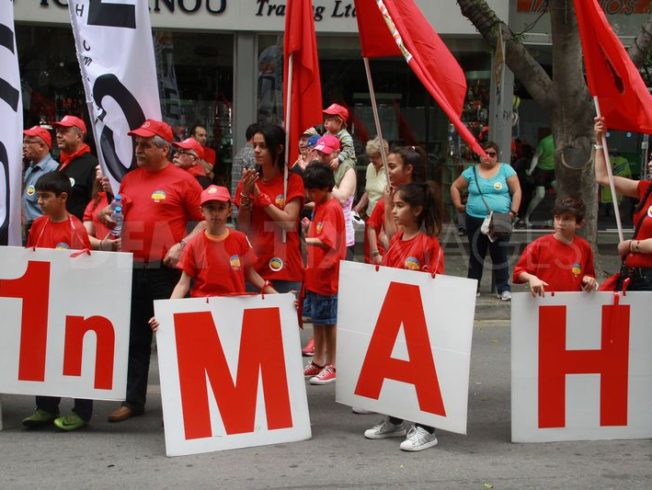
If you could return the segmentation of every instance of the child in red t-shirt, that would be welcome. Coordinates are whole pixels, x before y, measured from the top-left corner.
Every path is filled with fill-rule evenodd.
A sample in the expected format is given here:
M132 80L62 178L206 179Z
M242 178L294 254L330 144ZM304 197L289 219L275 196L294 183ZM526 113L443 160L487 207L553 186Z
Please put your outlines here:
M66 204L72 188L69 178L62 173L56 171L45 174L38 179L35 186L38 197L38 204L44 214L34 221L28 236L27 247L62 249L90 249L90 243L87 232L79 219L66 211ZM36 396L36 410L32 415L22 420L23 425L30 428L41 427L53 422L56 427L65 431L72 431L87 425L92 415L92 400L75 399L73 411L70 415L59 417L59 410L60 397Z
M581 200L573 197L568 197L557 200L553 209L554 225L554 233L539 238L528 245L517 262L513 274L513 283L527 283L533 296L544 296L546 288L556 291L592 291L598 288L595 276L593 252L587 241L575 234L584 223L585 205Z
M346 242L344 217L341 205L330 194L335 184L333 174L329 167L319 162L310 162L304 172L304 183L308 196L315 204L314 214L305 239L307 248L307 264L304 281L308 310L304 313L311 318L314 326L314 354L312 362L305 367L304 375L310 378L310 383L320 385L335 381L336 377L335 361L336 357L336 341L337 299L339 272L339 262L346 257Z
M397 229L382 260L382 265L403 269L436 273L444 273L444 260L443 251L436 236L441 230L443 210L441 193L428 183L407 183L398 188L393 197L392 216ZM438 443L434 428L416 423L409 431L405 421L395 417L387 416L377 425L365 431L364 436L369 439L379 439L408 436L399 446L401 450L414 452L426 449Z
M182 270L182 274L169 299L182 299L190 292L190 297L203 297L245 294L245 280L249 281L256 289L266 293L276 293L270 282L263 279L255 270L256 256L248 239L244 233L227 227L227 222L232 210L230 193L226 187L211 185L201 193L201 209L206 221L206 231L197 234L187 242L178 266ZM159 325L154 317L149 322L155 332Z

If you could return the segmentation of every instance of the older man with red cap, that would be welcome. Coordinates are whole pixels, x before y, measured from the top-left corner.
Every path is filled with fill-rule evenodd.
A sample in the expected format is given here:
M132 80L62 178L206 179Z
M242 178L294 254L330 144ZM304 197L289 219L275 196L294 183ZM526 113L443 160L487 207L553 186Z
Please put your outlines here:
M175 150L173 162L176 166L185 170L195 177L199 183L204 189L211 185L211 181L200 162L204 157L204 148L198 141L193 138L188 138L180 142L176 142L172 144Z
M109 422L118 422L144 413L151 349L152 332L147 322L153 315L153 300L169 298L180 276L180 271L174 267L185 244L186 229L188 222L204 220L200 210L201 187L190 173L177 167L169 161L173 132L166 123L147 119L141 127L129 132L136 142L135 152L138 168L126 174L121 183L119 193L122 198L125 216L122 238L122 251L133 252L134 262L132 285L130 339L126 401L109 415Z
M98 161L91 153L91 149L84 141L87 130L84 121L76 116L66 115L60 121L53 123L56 133L56 140L60 153L59 157L60 163L58 170L68 177L72 186L72 191L67 202L67 210L82 221L85 208L92 197L96 168Z
M33 127L23 131L24 136L23 143L23 158L30 164L24 173L23 184L23 196L22 201L24 236L27 236L32 223L34 220L42 215L41 209L38 205L38 198L35 188L36 181L44 174L56 170L59 164L50 154L52 146L52 138L49 130L40 126L33 126Z

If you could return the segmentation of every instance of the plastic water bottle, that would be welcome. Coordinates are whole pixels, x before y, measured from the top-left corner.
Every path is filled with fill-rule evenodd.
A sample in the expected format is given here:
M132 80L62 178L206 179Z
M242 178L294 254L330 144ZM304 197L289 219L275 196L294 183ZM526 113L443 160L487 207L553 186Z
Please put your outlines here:
M114 197L113 201L109 205L112 212L115 211L116 207L121 206L122 206L121 200L121 196L118 194L117 193Z
M111 233L113 237L118 238L121 236L122 228L123 228L124 216L122 212L122 206L116 206L111 215L111 219L116 223Z

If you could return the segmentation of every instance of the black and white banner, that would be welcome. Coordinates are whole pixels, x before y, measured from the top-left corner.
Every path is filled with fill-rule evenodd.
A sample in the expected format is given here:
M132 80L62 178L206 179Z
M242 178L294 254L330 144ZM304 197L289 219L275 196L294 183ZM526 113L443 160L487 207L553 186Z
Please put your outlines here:
M20 221L21 217L22 134L23 127L21 90L17 49L14 31L14 23L13 2L9 0L0 0L0 245L21 245Z
M126 172L136 165L133 139L127 135L129 130L137 128L147 119L161 120L161 114L148 2L144 0L121 0L111 3L105 0L70 0L69 9L80 67L95 138L98 145L98 156L104 172L110 178L113 189L117 190L118 184Z

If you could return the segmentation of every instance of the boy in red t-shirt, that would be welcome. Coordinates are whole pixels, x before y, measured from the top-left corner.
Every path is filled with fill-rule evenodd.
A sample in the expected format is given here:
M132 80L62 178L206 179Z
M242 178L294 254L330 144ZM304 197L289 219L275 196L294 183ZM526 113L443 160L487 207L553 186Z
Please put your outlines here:
M304 184L308 195L315 204L314 214L305 239L307 247L307 263L304 282L307 310L305 314L313 319L315 350L312 362L305 367L304 375L310 378L310 384L325 384L336 380L335 360L336 356L336 341L337 297L339 274L339 262L346 257L346 242L344 217L342 208L338 201L332 197L330 193L335 185L332 171L321 162L310 162L304 172Z
M62 173L56 171L45 174L38 179L35 186L38 197L38 204L44 214L34 221L28 236L27 247L62 249L90 249L90 243L87 232L79 219L66 211L66 204L72 188L69 178ZM32 415L22 420L22 424L29 428L43 427L53 422L55 426L64 431L72 431L86 426L92 415L92 400L75 399L73 411L70 415L59 417L59 410L60 397L36 396L36 410Z
M546 288L555 291L592 291L598 288L595 276L593 252L587 241L576 235L577 230L584 224L585 206L581 200L573 197L567 197L562 199L558 199L553 209L554 225L554 233L538 238L527 246L515 267L513 275L513 283L528 283L533 296L544 296Z
M186 245L178 267L182 270L182 274L169 299L182 299L190 292L190 297L203 297L245 294L245 279L263 293L276 293L270 282L263 279L255 270L256 255L245 233L227 227L227 223L232 211L230 192L226 187L211 185L201 193L201 209L206 221L205 232L196 234ZM155 332L159 325L154 317L149 322Z

